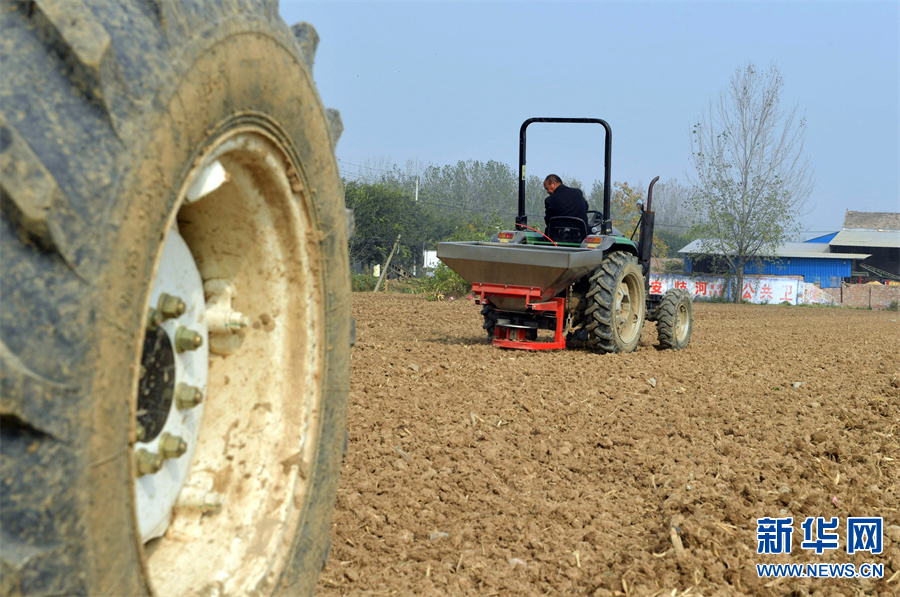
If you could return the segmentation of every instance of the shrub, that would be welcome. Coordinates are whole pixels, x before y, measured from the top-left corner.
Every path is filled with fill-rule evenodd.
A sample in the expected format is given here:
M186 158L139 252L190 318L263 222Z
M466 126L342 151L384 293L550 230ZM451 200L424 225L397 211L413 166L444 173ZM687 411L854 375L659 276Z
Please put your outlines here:
M680 274L684 273L684 265L683 261L679 260L668 260L662 263L662 272L668 274Z
M714 303L718 303L722 304L731 303L732 301L724 295L712 296L712 295L704 297L700 296L694 296L692 299L693 302Z
M377 283L378 278L364 273L360 273L358 274L351 274L351 287L353 292L365 292L374 290Z
M471 285L445 264L442 263L435 269L433 277L426 278L422 287L427 296L427 299L432 301L450 297L460 297L471 291Z

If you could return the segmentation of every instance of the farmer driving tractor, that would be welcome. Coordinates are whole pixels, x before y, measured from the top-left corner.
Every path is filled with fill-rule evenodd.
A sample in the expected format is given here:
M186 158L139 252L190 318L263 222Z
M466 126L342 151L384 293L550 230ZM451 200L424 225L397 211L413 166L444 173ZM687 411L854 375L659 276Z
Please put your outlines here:
M576 218L584 221L584 234L580 233L577 242L581 242L584 238L589 227L588 214L588 204L581 189L565 186L559 176L555 174L550 174L545 179L543 185L549 196L545 198L545 220L547 236L556 241L560 239L554 237L559 235L558 228L551 226L551 219L558 217Z

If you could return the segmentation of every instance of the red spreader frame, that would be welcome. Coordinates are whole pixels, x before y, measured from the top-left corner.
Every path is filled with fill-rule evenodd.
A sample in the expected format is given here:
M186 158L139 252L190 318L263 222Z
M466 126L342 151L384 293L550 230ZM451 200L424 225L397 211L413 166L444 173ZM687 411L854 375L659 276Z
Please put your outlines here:
M473 293L479 296L481 305L486 301L492 302L491 297L504 297L525 298L526 310L553 312L556 320L555 336L553 342L538 342L526 340L526 329L503 326L499 324L495 324L493 345L508 348L530 350L563 349L567 346L563 332L565 304L565 298L559 297L552 298L548 301L540 301L541 290L539 288L507 285L475 283L473 287Z

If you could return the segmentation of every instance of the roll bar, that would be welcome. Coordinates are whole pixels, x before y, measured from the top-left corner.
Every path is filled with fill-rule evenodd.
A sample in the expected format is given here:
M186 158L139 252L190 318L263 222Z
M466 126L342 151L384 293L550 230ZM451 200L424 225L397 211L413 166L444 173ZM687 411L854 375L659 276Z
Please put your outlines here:
M519 159L518 214L516 220L516 229L521 229L519 225L527 225L527 217L525 213L526 155L526 130L529 125L535 122L558 123L585 123L600 124L605 130L604 165L603 209L602 234L608 235L612 233L611 210L611 157L612 153L611 146L611 127L605 120L593 118L572 118L534 117L524 121L520 129L519 152Z

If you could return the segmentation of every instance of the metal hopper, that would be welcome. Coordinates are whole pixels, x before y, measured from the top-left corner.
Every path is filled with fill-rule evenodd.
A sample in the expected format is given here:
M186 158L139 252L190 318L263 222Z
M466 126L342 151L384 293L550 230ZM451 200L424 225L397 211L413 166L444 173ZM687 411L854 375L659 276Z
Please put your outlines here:
M539 291L539 300L546 301L555 296L575 281L589 274L602 262L604 254L603 250L573 247L555 247L520 244L503 244L487 242L438 242L437 253L439 258L468 282L474 285L510 286L533 289ZM511 303L503 308L516 309Z

